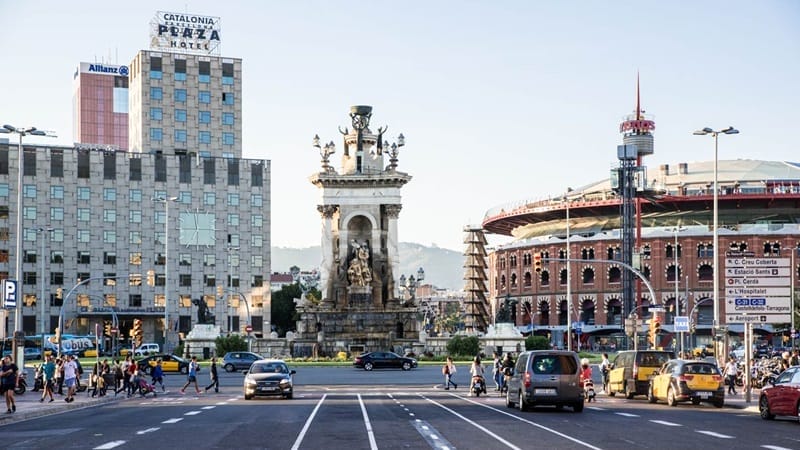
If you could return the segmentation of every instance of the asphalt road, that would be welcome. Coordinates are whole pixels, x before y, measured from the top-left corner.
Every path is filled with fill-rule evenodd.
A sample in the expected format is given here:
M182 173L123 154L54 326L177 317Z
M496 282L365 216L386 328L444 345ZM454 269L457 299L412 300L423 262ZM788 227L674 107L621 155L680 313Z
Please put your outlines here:
M155 398L131 399L2 426L3 448L234 448L317 449L322 448L371 449L430 448L495 449L499 448L612 449L736 449L741 448L800 449L796 419L762 421L756 413L739 409L718 409L707 405L670 407L663 404L650 405L642 398L631 400L601 396L581 413L544 407L525 412L505 407L505 400L496 394L478 398L468 397L465 384L456 390L443 391L437 366L409 371L366 371L347 368L300 368L297 374L294 400L262 398L245 402L241 392L241 373L223 374L221 393L180 395L174 387L183 379L178 375L168 377L168 392Z

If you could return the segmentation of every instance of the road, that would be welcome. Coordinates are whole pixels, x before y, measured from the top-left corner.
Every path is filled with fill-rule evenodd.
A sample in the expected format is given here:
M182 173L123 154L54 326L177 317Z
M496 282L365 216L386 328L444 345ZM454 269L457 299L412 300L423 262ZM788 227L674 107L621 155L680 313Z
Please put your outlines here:
M721 449L745 448L800 449L796 420L762 421L756 413L738 409L685 405L672 408L662 404L650 405L643 399L628 400L602 395L581 413L544 407L525 412L507 408L500 395L476 398L467 396L466 383L457 390L442 391L437 367L424 367L410 372L392 371L367 372L348 368L298 368L294 400L267 398L244 401L241 391L241 373L223 374L221 393L180 395L175 387L181 378L177 375L168 379L168 392L155 398L130 399L2 426L4 448L240 448L311 449L328 448L365 449L490 448L623 449L632 448L683 449L690 448Z

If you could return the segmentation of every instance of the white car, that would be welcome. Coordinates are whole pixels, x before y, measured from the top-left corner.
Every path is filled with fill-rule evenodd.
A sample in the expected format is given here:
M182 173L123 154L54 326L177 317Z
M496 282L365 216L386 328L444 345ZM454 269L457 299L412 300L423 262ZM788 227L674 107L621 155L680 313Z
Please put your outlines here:
M134 356L146 356L150 354L155 354L160 353L160 348L159 344L153 343L147 343L135 349Z

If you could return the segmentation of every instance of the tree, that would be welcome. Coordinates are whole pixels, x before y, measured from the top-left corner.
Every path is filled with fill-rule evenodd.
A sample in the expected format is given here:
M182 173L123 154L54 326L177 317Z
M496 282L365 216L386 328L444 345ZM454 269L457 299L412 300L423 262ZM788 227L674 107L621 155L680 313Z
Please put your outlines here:
M286 332L296 329L296 321L300 319L296 310L294 300L301 298L302 292L298 283L283 286L279 291L272 293L271 300L271 320L279 336L285 336ZM313 288L308 293L308 298L321 298L320 292L317 289Z
M538 336L530 335L525 340L525 346L526 350L550 350L550 343L547 337L542 336Z
M447 351L451 356L460 357L467 357L471 358L479 354L479 339L475 336L454 336L447 342Z

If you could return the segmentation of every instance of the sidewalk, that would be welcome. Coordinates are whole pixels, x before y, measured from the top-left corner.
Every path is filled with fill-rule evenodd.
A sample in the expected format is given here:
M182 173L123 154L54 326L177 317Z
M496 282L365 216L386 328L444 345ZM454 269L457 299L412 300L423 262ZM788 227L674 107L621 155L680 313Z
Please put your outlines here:
M69 410L77 409L95 406L101 404L121 400L126 398L125 394L121 393L115 397L113 392L103 397L91 397L89 390L75 394L73 402L68 403L63 400L67 396L54 394L55 401L51 402L48 396L44 402L40 402L42 391L36 392L29 390L22 395L15 395L16 405L16 412L12 413L7 413L4 411L0 411L0 426L38 417L60 413ZM4 399L1 407L6 410Z
M726 393L724 407L729 408L742 409L749 413L759 413L758 402L759 400L760 390L754 388L751 392L749 404L745 400L746 398L745 391L741 389L737 389L737 395L731 395Z

